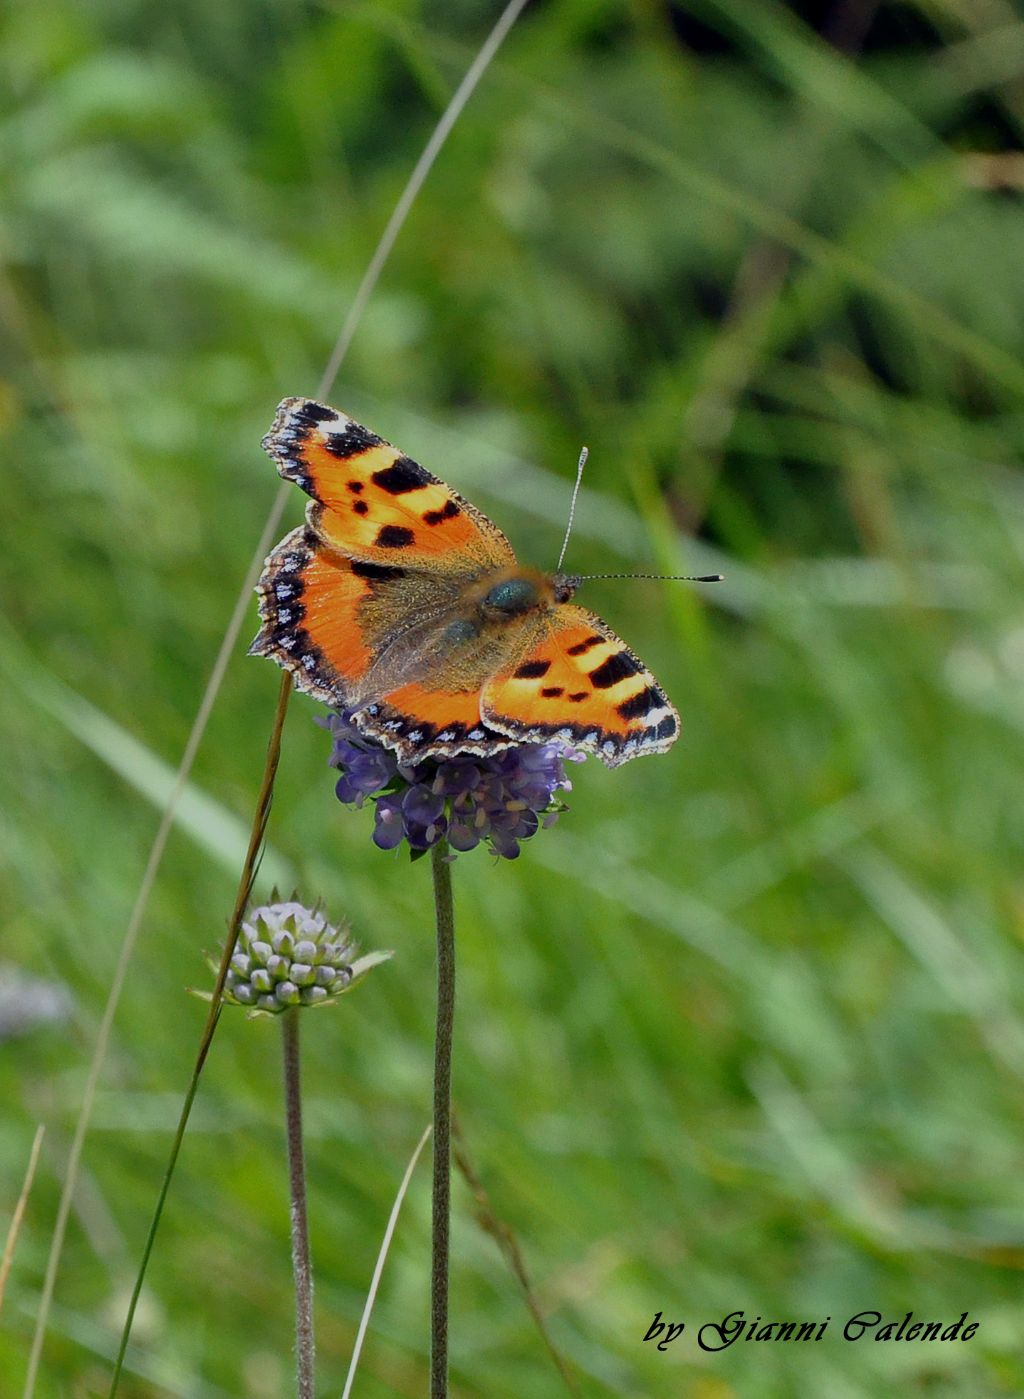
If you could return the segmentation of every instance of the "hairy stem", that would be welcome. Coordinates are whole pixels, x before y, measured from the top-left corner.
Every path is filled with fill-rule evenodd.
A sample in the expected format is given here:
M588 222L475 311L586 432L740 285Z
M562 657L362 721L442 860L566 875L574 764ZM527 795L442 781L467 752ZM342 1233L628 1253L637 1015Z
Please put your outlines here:
M448 1318L451 1149L451 1110L452 1044L455 1000L455 956L451 866L447 858L449 851L447 841L441 840L431 849L437 938L437 999L434 1067L431 1314L430 1399L448 1399Z
M299 1009L294 1007L282 1014L282 1026L287 1149L289 1170L292 1258L295 1292L297 1387L298 1399L315 1399L315 1359L312 1268L310 1255L303 1144L301 1096Z

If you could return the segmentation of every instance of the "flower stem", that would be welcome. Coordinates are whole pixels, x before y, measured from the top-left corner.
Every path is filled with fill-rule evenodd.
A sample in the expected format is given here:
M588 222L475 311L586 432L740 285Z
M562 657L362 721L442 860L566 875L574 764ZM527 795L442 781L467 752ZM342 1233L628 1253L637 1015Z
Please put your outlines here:
M291 1008L282 1015L282 1025L286 1129L290 1187L292 1256L295 1295L296 1329L297 1390L298 1399L315 1399L315 1352L313 1312L313 1286L309 1239L302 1129L300 1060L299 1008Z
M454 924L451 873L447 840L441 840L431 849L437 936L437 999L435 1045L433 1110L432 1262L431 1297L430 1399L448 1399L448 1317L451 1148L451 1091L452 1047L455 997L455 967Z
M186 1092L129 1304L107 1398L114 1399L118 1388L135 1313L164 1207L203 1068L216 1029L223 1003L223 990L244 912L255 877L259 855L269 816L274 783L280 756L282 732L292 687L291 675L285 671L282 677L261 785L254 814L249 843L241 874L224 950L188 1088Z

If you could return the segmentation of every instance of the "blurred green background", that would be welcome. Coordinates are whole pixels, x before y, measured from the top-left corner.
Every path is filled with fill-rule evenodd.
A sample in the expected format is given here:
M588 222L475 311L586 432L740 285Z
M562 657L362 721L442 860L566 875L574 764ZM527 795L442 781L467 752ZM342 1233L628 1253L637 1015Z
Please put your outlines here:
M648 661L682 711L684 736L670 754L610 772L593 761L573 770L572 811L508 865L477 851L455 865L460 963L456 1098L477 1171L521 1243L552 1333L586 1396L995 1395L1022 1393L1022 983L1024 440L1024 20L1012 1L550 0L530 6L454 132L400 239L330 398L448 479L496 518L526 560L554 564L579 444L592 450L568 565L581 571L722 569L725 584L594 583L586 596ZM49 1130L0 1319L0 1391L19 1395L68 1148L111 976L162 804L278 481L258 443L282 394L311 394L373 248L428 134L499 10L482 0L331 4L244 0L9 0L0 19L0 393L5 541L0 558L0 909L0 1216L13 1209L37 1121ZM37 1395L102 1394L204 1012L184 987L204 984L232 899L279 679L273 665L245 658L255 604L201 749L128 975L66 1242ZM338 807L311 701L293 701L264 870L351 919L358 939L397 955L338 1009L307 1024L306 1089L322 1394L339 1394L376 1251L403 1168L429 1116L433 970L429 869L372 849L369 816ZM139 1317L123 1396L268 1399L290 1392L291 1306L277 1027L225 1013L199 1096ZM452 1390L457 1396L565 1395L508 1270L455 1183ZM426 1388L429 1183L424 1161L401 1217L355 1394L420 1397ZM741 1308L749 1319L834 1319L822 1343L698 1349L695 1328ZM981 1324L970 1344L844 1343L841 1322L862 1310ZM641 1341L657 1310L688 1331L664 1353Z

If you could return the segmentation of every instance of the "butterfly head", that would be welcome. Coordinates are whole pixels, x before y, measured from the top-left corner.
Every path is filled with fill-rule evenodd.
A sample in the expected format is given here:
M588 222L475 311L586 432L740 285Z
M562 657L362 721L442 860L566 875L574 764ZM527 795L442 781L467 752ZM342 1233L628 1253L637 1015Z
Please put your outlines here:
M488 580L486 589L479 597L480 607L486 618L498 622L508 621L551 604L570 601L580 581L577 577L559 573L548 575L529 569L516 569L508 571L496 581Z
M583 581L582 576L557 572L553 576L552 581L554 592L554 599L556 603L565 603L571 600Z

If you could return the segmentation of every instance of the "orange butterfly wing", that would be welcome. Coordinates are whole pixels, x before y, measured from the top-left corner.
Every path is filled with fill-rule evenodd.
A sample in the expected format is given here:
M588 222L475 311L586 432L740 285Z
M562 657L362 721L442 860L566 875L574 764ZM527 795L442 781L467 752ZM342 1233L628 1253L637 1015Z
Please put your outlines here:
M679 735L679 715L644 664L599 616L575 605L560 604L551 610L549 623L531 645L483 687L481 713L487 724L518 742L542 743L557 738L596 755L612 767L641 754L665 751Z
M417 573L429 577L431 605L440 612L455 598L460 580L516 563L514 553L502 532L479 510L409 457L339 411L303 398L287 398L281 403L263 444L283 477L296 483L311 496L306 526L292 532L269 556L258 588L262 626L249 653L268 656L295 675L296 687L329 704L343 706L360 697L360 684L382 647L400 645L403 630L411 630L422 620L422 605L414 610L395 584ZM452 720L461 733L461 705ZM499 735L488 732L487 739L504 747ZM388 730L380 736L397 748ZM481 728L478 708L472 728Z
M356 558L380 564L454 572L475 572L515 564L515 556L505 536L484 514L438 478L372 432L333 408L300 398L287 398L282 402L263 444L283 477L298 484L314 500L307 510L307 521L325 545Z
M268 656L294 674L296 687L331 705L343 705L372 662L359 618L359 608L382 583L377 575L389 573L386 568L362 563L324 548L308 524L290 532L269 557L258 587L261 628L248 653Z

